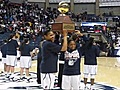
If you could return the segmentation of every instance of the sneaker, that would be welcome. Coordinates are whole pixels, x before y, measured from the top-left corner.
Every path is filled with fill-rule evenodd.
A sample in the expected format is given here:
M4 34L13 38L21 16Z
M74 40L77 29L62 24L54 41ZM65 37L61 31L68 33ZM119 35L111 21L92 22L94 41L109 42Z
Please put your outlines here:
M84 90L90 90L90 88L86 86L85 85Z
M95 87L94 86L90 86L90 90L95 90Z
M9 78L9 80L15 82L13 81L17 81L17 76L16 78L14 74L11 74Z
M14 74L11 74L9 78L11 79L14 78Z
M0 74L0 77L6 76L6 72L5 74L4 72Z
M1 71L0 74L4 73L5 72Z
M28 77L24 80L29 83L29 81L30 83L32 78L29 77L28 79Z
M6 78L10 78L11 74L6 74Z
M19 82L21 82L25 80L23 79L25 78L21 77L20 78L16 80Z
M9 80L13 82L15 82L16 81L14 77L10 77Z
M23 76L24 77L20 77L21 80L27 79L27 78Z

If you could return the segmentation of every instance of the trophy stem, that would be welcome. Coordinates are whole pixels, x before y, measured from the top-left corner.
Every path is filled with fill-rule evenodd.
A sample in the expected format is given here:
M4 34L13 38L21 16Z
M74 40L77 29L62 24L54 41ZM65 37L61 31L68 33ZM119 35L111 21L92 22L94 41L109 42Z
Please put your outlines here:
M66 16L66 15L62 13L63 14L58 15L61 16Z

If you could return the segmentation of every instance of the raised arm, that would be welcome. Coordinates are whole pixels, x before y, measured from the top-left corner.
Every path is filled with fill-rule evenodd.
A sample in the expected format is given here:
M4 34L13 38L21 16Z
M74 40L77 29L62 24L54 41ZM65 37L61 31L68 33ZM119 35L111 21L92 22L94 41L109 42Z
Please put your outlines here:
M63 30L63 42L62 46L61 51L66 51L67 49L67 30Z

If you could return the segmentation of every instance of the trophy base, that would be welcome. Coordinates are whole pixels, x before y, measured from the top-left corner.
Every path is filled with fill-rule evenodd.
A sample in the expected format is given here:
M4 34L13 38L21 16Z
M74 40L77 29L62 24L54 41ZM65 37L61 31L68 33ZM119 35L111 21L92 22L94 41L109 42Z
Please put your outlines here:
M54 31L63 32L63 30L67 30L69 32L74 32L75 30L75 24L73 23L62 23L58 22L60 23L53 23L52 26L52 30Z
M52 24L52 30L55 31L63 32L63 30L68 30L66 31L71 32L75 31L75 23L72 21L71 20L69 16L67 15L60 14L55 20L55 23Z

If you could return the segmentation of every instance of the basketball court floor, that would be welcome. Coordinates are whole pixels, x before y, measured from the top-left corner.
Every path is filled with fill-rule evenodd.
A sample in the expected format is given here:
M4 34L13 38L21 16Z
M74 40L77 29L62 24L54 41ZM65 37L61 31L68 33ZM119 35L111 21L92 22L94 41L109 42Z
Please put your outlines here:
M120 66L119 66L120 64L116 57L99 57L98 60L98 70L95 81L95 90L120 90ZM40 89L42 90L41 86L38 83L37 85L36 78L37 65L36 60L33 60L32 62L32 66L30 70L30 75L31 77L30 82L22 81L16 81L18 80L14 81L6 80L4 76L0 76L0 90L40 90ZM83 68L84 62L83 58L82 57L81 64L81 70L82 74L81 75L81 86L85 85L83 83L83 72L84 66ZM19 69L20 71L19 64L19 60L15 69L15 78L18 78L19 76ZM3 65L0 60L0 71L4 70L3 69ZM59 90L59 87L56 87L54 88ZM88 85L90 85L89 82L88 80ZM57 81L57 76L56 78L56 83ZM85 89L80 89L83 90Z

